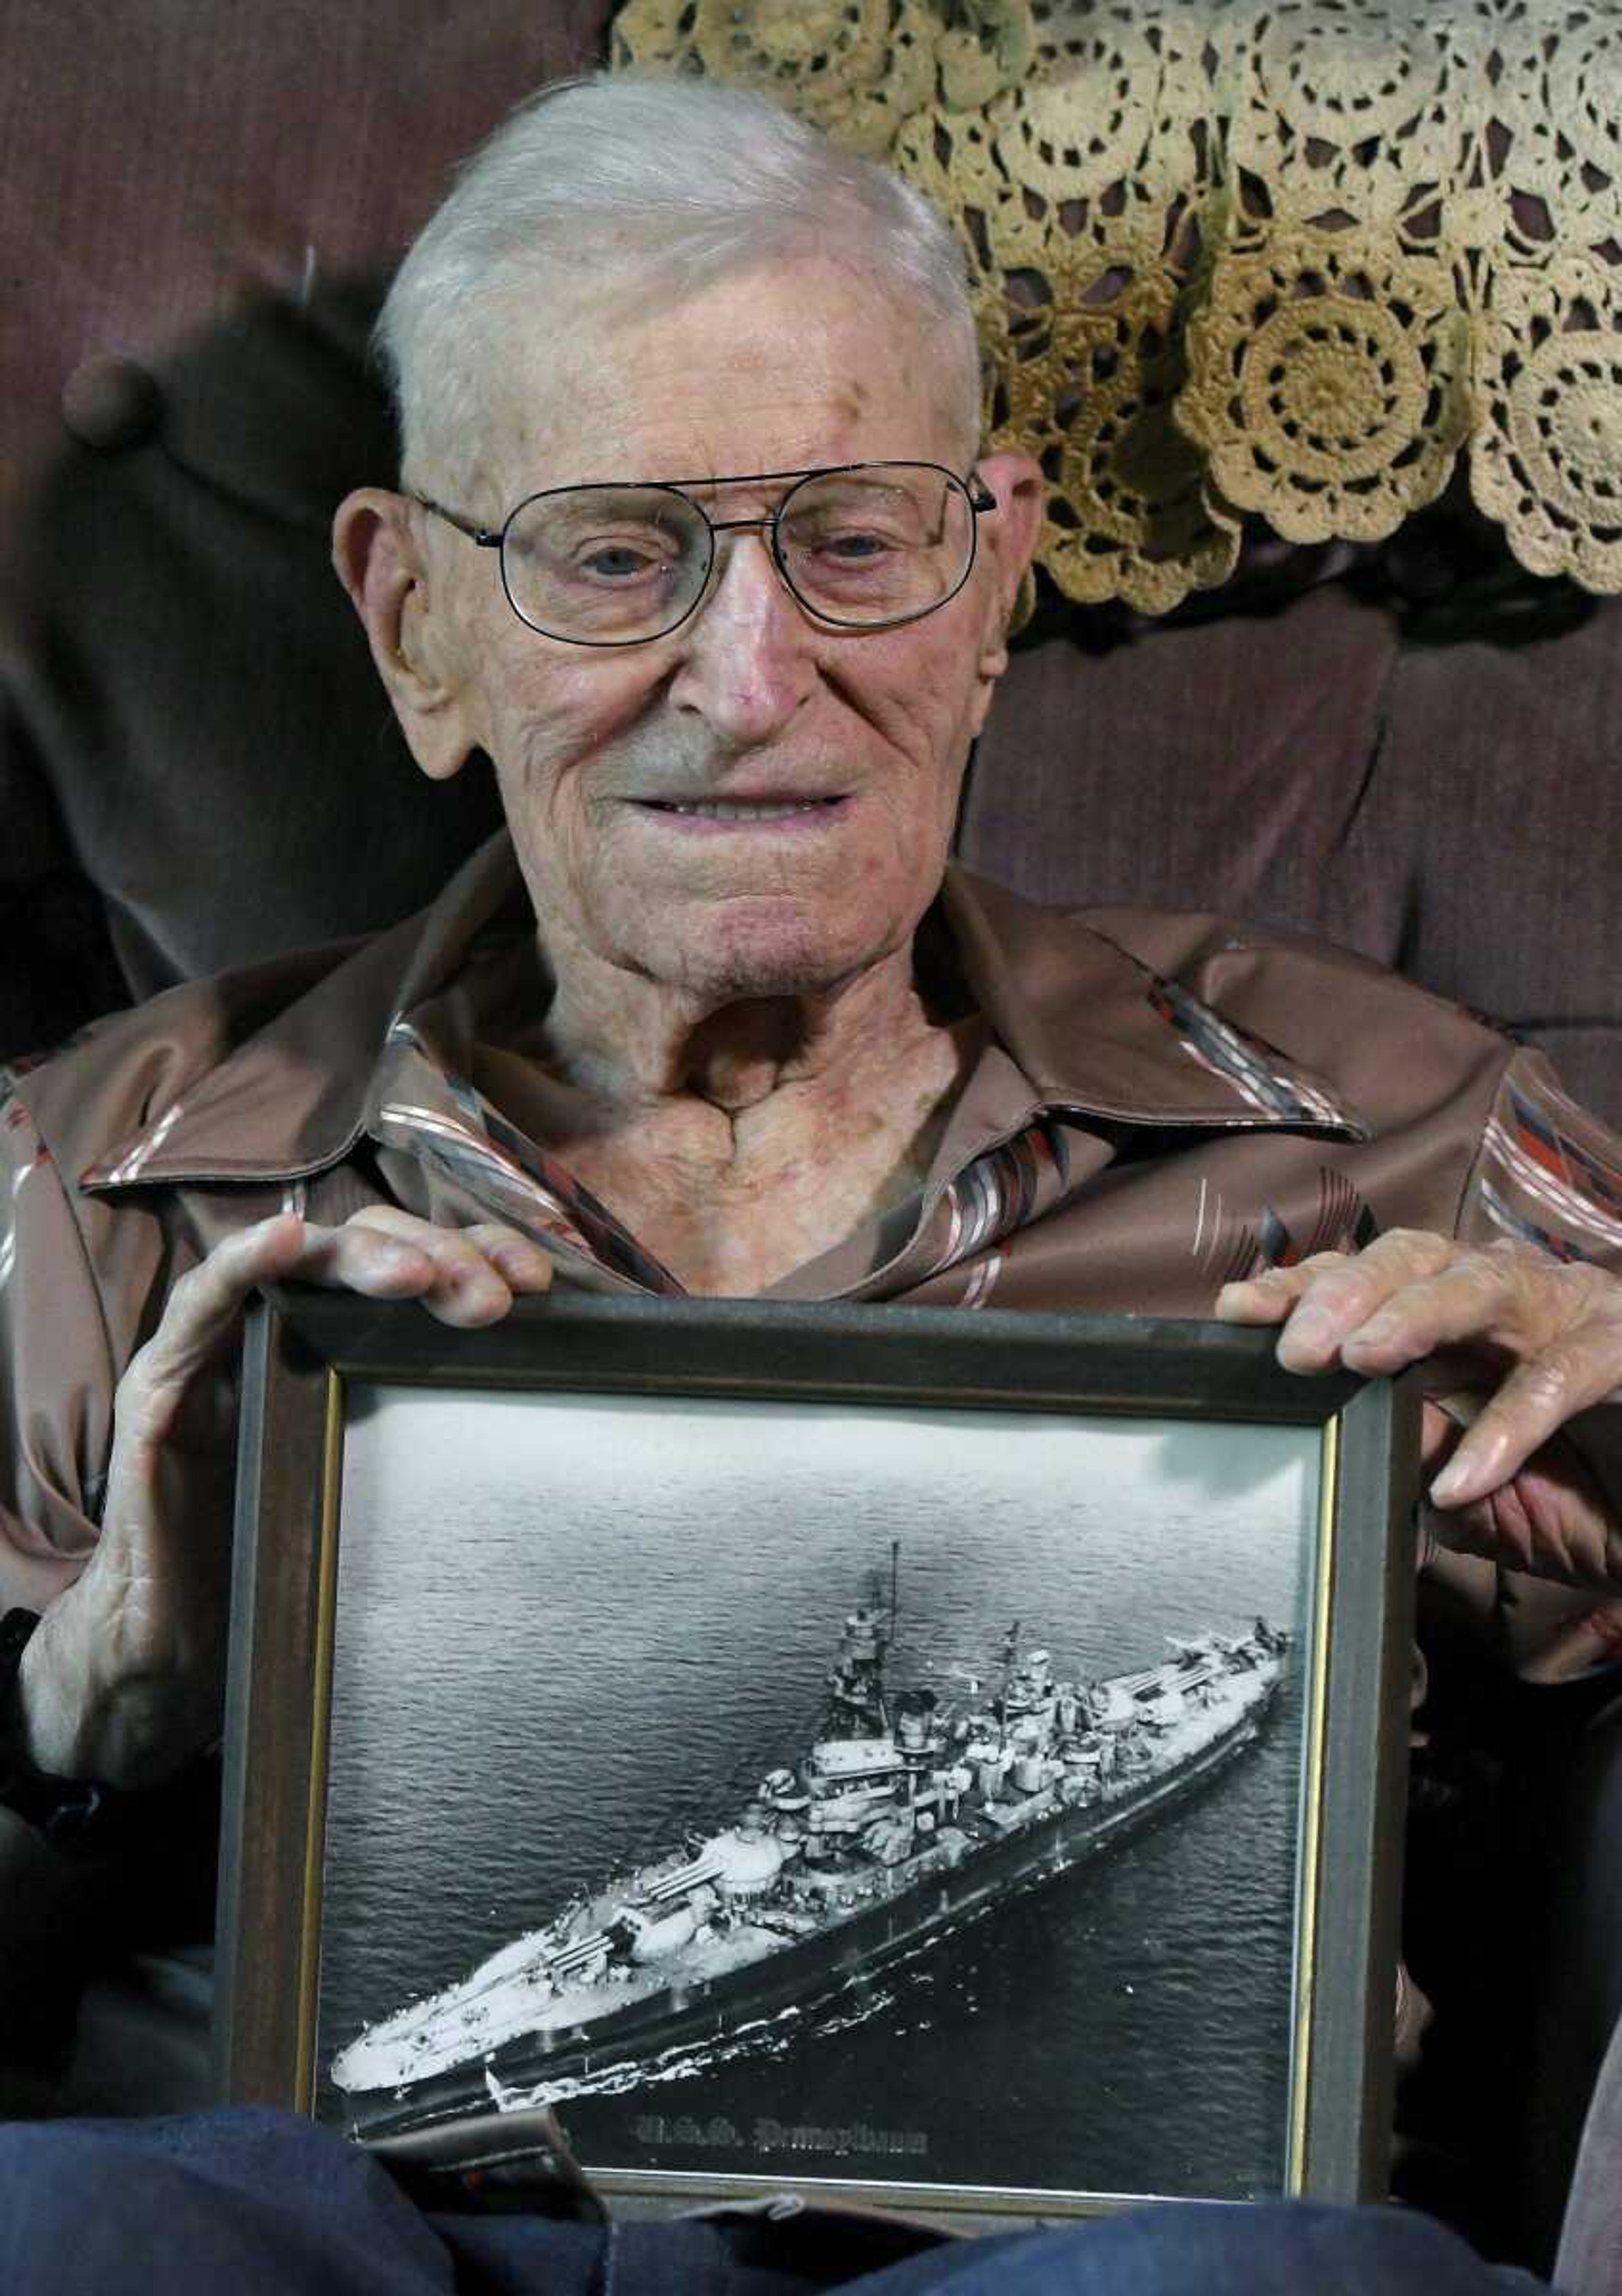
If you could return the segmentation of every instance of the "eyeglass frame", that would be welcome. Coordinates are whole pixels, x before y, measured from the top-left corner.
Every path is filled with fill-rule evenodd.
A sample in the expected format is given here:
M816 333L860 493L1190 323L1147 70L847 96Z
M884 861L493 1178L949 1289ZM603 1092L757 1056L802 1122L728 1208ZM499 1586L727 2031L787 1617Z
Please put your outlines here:
M482 549L496 549L503 591L514 615L523 625L557 643L607 649L656 643L683 627L701 607L709 593L717 558L717 537L725 532L765 529L769 557L787 591L803 612L825 627L858 633L905 627L939 610L959 594L968 582L978 556L979 518L998 507L996 497L973 468L965 477L934 461L885 458L807 469L665 480L601 480L537 489L516 503L498 528L485 527L416 490L406 489L406 498L442 519ZM673 622L652 633L631 638L576 638L547 628L524 613L514 597L507 570L504 543L514 521L534 503L554 496L601 490L636 490L674 494L702 520L709 539L707 563L692 601ZM823 478L897 468L933 471L962 491L971 514L968 554L960 578L940 598L913 612L872 622L848 622L823 614L801 595L787 569L780 539L780 524L785 508L808 482ZM757 484L775 480L789 481L787 491L771 511L758 517L716 521L687 489Z

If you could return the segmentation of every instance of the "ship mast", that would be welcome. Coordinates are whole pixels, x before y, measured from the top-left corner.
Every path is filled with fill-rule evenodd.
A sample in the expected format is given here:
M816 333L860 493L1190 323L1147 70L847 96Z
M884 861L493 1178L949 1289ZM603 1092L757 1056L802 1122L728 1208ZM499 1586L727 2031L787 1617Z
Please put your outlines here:
M1013 1674L1019 1653L1020 1628L1020 1620L1015 1619L1005 1638L1003 1654L1003 1672L999 1707L998 1752L1005 1749L1008 1737L1009 1705Z

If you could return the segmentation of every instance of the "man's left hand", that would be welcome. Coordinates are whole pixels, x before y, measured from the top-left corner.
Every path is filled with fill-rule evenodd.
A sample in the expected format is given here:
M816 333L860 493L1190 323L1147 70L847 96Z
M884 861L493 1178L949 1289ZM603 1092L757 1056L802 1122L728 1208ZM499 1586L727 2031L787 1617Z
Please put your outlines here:
M1215 1313L1233 1323L1281 1325L1277 1355L1283 1367L1309 1374L1340 1365L1364 1374L1391 1374L1424 1360L1434 1365L1433 1394L1469 1390L1486 1398L1464 1434L1437 1404L1426 1402L1423 1449L1428 1470L1440 1465L1429 1496L1447 1519L1446 1543L1569 1584L1622 1591L1622 1528L1617 1498L1607 1495L1573 1444L1556 1439L1569 1419L1594 1404L1622 1399L1622 1279L1586 1262L1560 1262L1518 1241L1470 1246L1422 1232L1393 1230L1357 1254L1327 1253L1222 1288Z

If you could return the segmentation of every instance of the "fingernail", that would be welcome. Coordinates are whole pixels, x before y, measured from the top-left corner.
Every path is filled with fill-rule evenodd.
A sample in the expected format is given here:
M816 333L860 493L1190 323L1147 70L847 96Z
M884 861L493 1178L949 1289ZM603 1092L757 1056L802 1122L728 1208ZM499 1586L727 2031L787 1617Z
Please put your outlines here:
M1284 1321L1274 1353L1282 1367L1294 1373L1316 1374L1328 1368L1335 1360L1340 1327L1335 1316L1327 1309L1316 1308L1297 1310Z
M1257 1278L1234 1280L1223 1283L1215 1298L1215 1312L1219 1316L1227 1313L1247 1314L1260 1308L1275 1312L1280 1300L1279 1287L1268 1275Z
M1506 1466L1510 1455L1507 1438L1494 1435L1483 1440L1466 1440L1448 1459L1431 1483L1429 1495L1434 1503L1442 1506L1466 1504L1496 1488L1506 1478Z
M1401 1326L1401 1317L1388 1311L1381 1311L1372 1318L1351 1336L1358 1342L1379 1346L1383 1344L1397 1333Z
M1436 1476L1429 1488L1429 1498L1438 1505L1446 1506L1470 1495L1473 1480L1470 1461L1461 1459L1456 1453Z

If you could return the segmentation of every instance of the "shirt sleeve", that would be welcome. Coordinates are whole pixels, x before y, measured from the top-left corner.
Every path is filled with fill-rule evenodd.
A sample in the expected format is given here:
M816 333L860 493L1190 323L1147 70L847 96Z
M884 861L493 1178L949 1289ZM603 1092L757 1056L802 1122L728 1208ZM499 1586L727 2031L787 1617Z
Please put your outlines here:
M27 1106L0 1074L0 1612L15 1605L40 1611L77 1578L94 1546L111 1443L114 1374L101 1301L82 1236L53 1160Z
M1561 1260L1586 1260L1622 1270L1622 1141L1605 1123L1566 1095L1544 1054L1522 1047L1504 1068L1462 1207L1458 1234L1466 1241L1488 1242L1508 1236L1534 1243Z

